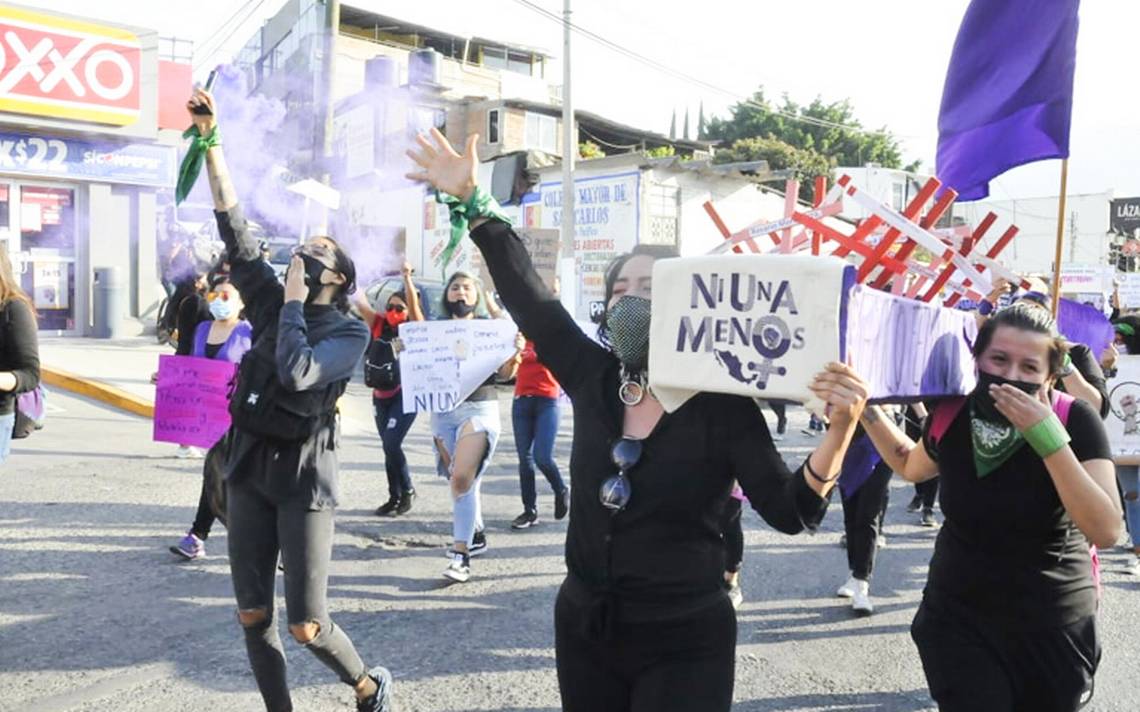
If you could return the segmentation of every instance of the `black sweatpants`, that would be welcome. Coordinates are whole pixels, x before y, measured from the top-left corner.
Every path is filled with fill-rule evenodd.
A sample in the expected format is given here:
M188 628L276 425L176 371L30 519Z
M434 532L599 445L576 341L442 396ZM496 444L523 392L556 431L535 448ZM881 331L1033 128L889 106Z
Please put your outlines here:
M200 497L195 516L191 529L191 533L204 541L208 538L213 525L216 521L216 517L210 504L207 484L204 477L200 495Z
M727 595L715 604L691 616L672 620L641 623L615 622L609 635L595 635L587 630L588 612L570 601L560 590L555 607L556 663L563 712L729 712L732 702L736 637L736 616Z
M274 594L279 552L284 568L286 611L289 624L317 623L319 633L305 646L346 684L355 685L365 676L366 668L351 641L332 621L327 610L328 567L331 558L334 523L332 509L315 510L278 508L251 484L227 482L228 545L233 586L240 611L263 610L269 614L263 623L243 628L249 661L268 712L288 712L293 709L286 680L285 656L277 628Z
M916 495L921 497L922 506L923 510L933 510L937 497L939 485L939 478L935 477L934 478L918 483L914 485Z
M931 695L938 704L940 712L1071 712L1080 708L1086 692L1090 692L1100 656L1095 616L1089 616L1067 626L1032 632L1011 632L977 620L969 614L951 610L925 599L918 609L911 627L911 634L918 648Z
M734 573L741 570L744 552L744 544L741 518L742 502L734 497L730 496L724 507L721 519L721 529L725 544L725 558L726 562L725 571Z
M861 580L869 580L873 570L877 548L877 539L881 532L889 495L889 488L892 471L885 462L880 462L863 485L850 496L842 498L848 565L854 577Z

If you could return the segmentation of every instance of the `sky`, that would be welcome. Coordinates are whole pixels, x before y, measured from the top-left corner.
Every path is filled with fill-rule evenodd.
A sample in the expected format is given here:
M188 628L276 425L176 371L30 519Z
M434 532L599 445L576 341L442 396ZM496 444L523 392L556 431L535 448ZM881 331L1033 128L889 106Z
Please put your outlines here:
M968 0L794 0L621 0L573 0L573 23L631 51L711 85L701 86L678 79L579 35L573 35L572 57L574 105L625 123L667 134L672 111L678 111L678 132L687 107L694 132L699 104L704 103L706 116L725 116L735 99L748 96L762 84L769 98L786 94L798 102L850 99L864 127L888 127L902 142L904 163L919 158L927 170L934 168L938 109L949 56ZM1081 10L1069 175L1069 194L1113 192L1116 197L1140 195L1140 94L1135 91L1135 28L1140 26L1140 3L1130 0L1086 0ZM194 58L203 76L211 65L228 59L286 0L198 0L188 3L148 0L22 0L28 5L153 28L163 35L190 39L202 50L221 45L211 56ZM527 1L560 15L561 0L356 0L346 3L449 31L544 48L562 56L562 25L526 6ZM991 198L999 199L1057 195L1059 188L1059 161L1046 161L1012 170L991 183ZM554 65L554 83L561 83L561 67ZM241 22L225 25L236 14Z

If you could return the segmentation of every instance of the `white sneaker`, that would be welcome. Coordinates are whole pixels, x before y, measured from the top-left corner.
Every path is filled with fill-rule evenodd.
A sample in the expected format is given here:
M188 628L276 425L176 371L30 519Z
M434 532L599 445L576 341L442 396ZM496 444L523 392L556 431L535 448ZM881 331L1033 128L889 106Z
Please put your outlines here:
M836 596L842 598L853 598L856 594L857 586L861 582L852 575L848 580L837 589Z
M204 452L199 448L191 446L179 446L179 447L174 456L179 459L202 459L204 456Z
M468 581L470 577L470 571L469 558L468 554L454 551L451 551L451 559L447 568L443 573L444 577L460 583L464 583Z
M737 582L728 589L728 595L734 609L739 609L743 602L743 595L742 590L738 582Z
M1140 555L1133 555L1130 561L1125 565L1124 572L1126 574L1134 576L1140 576Z
M874 608L869 596L869 582L860 580L855 580L856 586L852 602L852 609L855 614L861 616L870 616L873 612Z

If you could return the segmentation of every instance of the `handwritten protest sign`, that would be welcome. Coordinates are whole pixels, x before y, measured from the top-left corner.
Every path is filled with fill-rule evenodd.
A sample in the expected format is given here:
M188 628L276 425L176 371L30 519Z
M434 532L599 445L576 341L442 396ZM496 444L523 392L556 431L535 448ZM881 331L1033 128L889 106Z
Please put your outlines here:
M650 386L667 411L674 411L698 391L729 393L757 398L808 401L812 395L807 386L828 361L842 360L846 314L846 295L854 279L854 268L840 259L792 255L728 255L657 260L653 270L654 295L651 320L649 370Z
M518 330L514 323L506 320L485 320L476 319L426 322L406 322L398 327L403 349L399 355L404 409L405 413L420 412L447 412L453 410L469 396L515 352L515 340Z
M535 269L544 283L552 288L557 275L560 245L559 240L559 231L554 229L516 228L516 233L526 248ZM475 249L471 257L472 269L489 291L495 291L493 280L479 252Z
M207 448L214 445L229 428L228 395L230 383L237 367L233 363L197 357L162 355L159 360L153 427L153 440Z
M1119 275L1119 283L1118 292L1121 304L1119 305L1124 309L1133 309L1140 308L1140 273L1124 273Z
M868 382L871 402L904 402L929 397L964 395L973 390L976 380L971 349L977 335L977 324L973 313L950 309L860 286L853 288L848 312L850 327L847 331L847 344L853 368Z
M1116 363L1117 371L1115 376L1108 381L1110 412L1104 422L1112 451L1114 457L1133 458L1140 457L1140 355L1119 356Z

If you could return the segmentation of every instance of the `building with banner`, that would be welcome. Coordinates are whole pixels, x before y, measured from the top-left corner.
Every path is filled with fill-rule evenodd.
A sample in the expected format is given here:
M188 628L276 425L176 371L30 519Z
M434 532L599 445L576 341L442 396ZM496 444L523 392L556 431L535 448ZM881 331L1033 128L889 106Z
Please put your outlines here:
M176 133L162 130L186 123L182 102L172 106L175 96L185 97L189 87L190 67L160 60L157 35L153 31L104 23L4 3L0 5L0 241L7 247L22 285L35 302L41 331L64 335L92 334L95 273L101 274L103 289L118 289L116 313L108 315L112 335L141 333L141 319L154 312L163 296L156 252L156 193L173 188L177 166ZM164 102L160 98L160 84L173 92Z

